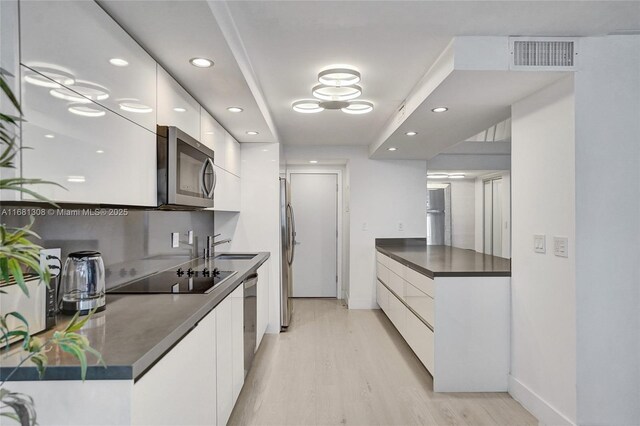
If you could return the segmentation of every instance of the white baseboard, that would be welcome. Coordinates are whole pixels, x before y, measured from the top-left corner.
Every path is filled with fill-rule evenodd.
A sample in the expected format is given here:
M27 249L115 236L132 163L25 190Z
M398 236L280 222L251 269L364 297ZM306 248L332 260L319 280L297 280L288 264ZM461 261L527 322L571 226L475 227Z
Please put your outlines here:
M349 298L347 302L349 310L350 309L379 309L379 307L377 303L376 302L369 299L357 299Z
M575 426L575 423L557 410L529 388L513 376L509 375L509 394L526 409L537 418L540 424L545 425L568 425Z

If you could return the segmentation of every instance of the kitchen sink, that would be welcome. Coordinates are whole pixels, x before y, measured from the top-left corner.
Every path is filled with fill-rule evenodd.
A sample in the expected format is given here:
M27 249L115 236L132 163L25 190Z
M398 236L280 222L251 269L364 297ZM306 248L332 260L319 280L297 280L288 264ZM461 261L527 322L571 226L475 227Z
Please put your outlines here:
M253 259L256 255L257 254L235 254L231 253L229 254L220 254L216 256L215 255L215 259L220 260L249 260Z

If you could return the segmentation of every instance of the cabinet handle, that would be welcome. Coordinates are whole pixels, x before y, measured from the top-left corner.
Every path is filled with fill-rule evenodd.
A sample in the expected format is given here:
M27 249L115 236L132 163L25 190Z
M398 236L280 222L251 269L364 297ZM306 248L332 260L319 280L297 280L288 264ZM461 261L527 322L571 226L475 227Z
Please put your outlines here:
M213 162L211 158L207 158L202 167L201 172L201 189L206 198L213 199L214 190L217 182L217 178L214 166L213 167ZM211 189L207 188L206 181L205 176L206 178L206 171L209 165L211 168L211 172L213 175L213 183Z

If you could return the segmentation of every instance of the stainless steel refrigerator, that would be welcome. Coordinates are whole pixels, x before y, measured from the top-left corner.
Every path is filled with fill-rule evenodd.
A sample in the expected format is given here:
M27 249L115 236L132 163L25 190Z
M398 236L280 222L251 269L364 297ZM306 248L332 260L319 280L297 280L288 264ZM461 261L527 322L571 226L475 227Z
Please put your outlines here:
M289 184L285 178L280 178L280 207L281 245L281 330L286 330L290 324L292 311L292 302L291 298L293 281L292 266L295 254L295 222L293 209L290 200L290 189Z
M445 245L445 224L446 214L445 189L434 189L430 188L427 192L427 245Z

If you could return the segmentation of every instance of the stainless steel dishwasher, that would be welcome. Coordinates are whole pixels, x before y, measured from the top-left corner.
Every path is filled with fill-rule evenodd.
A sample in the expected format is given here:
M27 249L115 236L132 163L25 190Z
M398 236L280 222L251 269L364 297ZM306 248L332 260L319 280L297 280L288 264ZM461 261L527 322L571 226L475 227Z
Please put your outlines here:
M252 274L243 281L244 291L244 372L246 377L251 366L255 351L256 346L257 332L257 290L258 274Z

